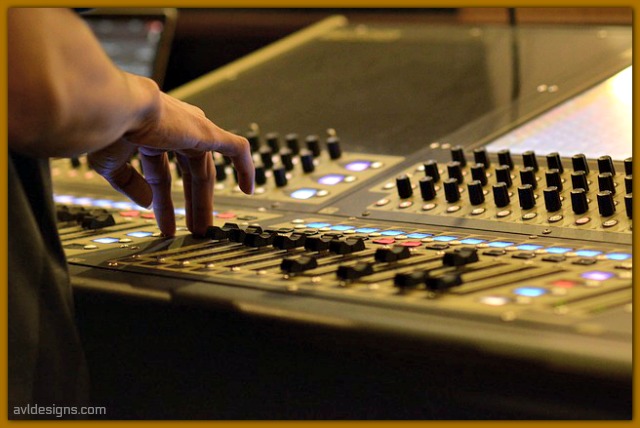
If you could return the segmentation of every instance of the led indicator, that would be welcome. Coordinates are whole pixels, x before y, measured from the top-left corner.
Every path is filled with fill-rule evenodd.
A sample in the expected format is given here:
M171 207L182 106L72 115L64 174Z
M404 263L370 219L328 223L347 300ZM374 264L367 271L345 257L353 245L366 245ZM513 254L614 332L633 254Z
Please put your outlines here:
M631 259L632 255L628 253L610 253L606 255L606 258L610 260L614 260L619 261Z
M349 230L354 228L353 226L343 225L336 225L331 227L331 230L340 231L344 231Z
M515 245L514 244L513 242L495 241L494 242L490 242L488 245L489 247L502 248L503 248Z
M503 296L486 296L479 299L480 302L491 306L502 306L510 302L511 300L510 298Z
M375 228L368 228L364 227L366 228L359 228L355 230L356 233L360 233L367 234L376 232L380 230L381 229Z
M381 235L388 236L395 236L405 234L405 232L404 231L396 230L389 230L381 232Z
M354 161L347 164L345 166L346 169L353 172L360 172L365 170L372 166L370 161L364 161L360 160L358 161Z
M571 248L559 247L550 247L546 249L547 253L554 254L563 254L572 250Z
M595 257L603 253L601 251L591 250L578 250L577 252L576 250L576 255L580 257Z
M313 197L317 194L317 190L316 189L308 188L302 188L294 191L290 194L291 197L295 199L301 200L305 200Z
M441 235L443 236L437 236L433 238L434 241L445 242L449 242L458 239L457 237L453 236L447 236Z
M129 236L139 238L144 238L153 235L153 233L152 232L142 231L136 231L128 233L127 232L127 236Z
M118 238L108 237L104 237L102 238L98 238L91 241L94 242L104 244L109 244L118 242L119 240Z
M541 245L529 244L523 244L518 246L517 247L518 250L527 251L534 251L539 249L543 247Z
M604 271L589 271L584 273L580 276L582 277L589 280L602 281L607 280L615 276L613 273Z
M516 289L515 288L514 293L521 296L530 297L538 297L547 293L548 291L547 289L539 287L520 287Z
M432 236L431 234L421 233L412 233L407 235L408 238L417 239L421 239L426 238Z
M340 174L329 174L319 178L318 181L321 184L331 186L341 183L345 178L345 176Z
M480 244L486 242L485 240L474 238L467 238L463 240L461 240L462 245L463 244L470 245L475 245Z
M308 228L322 228L331 226L331 224L330 223L318 222L312 222L314 223L309 223L305 226Z

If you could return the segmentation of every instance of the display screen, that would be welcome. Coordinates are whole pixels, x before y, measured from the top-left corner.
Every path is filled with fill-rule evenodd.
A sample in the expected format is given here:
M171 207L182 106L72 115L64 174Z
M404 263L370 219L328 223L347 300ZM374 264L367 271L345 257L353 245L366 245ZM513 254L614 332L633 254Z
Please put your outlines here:
M628 67L610 78L496 139L486 146L488 151L495 152L508 148L512 153L521 154L530 149L539 154L557 152L562 156L572 156L579 153L585 154L587 158L596 159L601 156L608 155L619 161L632 156L632 67Z

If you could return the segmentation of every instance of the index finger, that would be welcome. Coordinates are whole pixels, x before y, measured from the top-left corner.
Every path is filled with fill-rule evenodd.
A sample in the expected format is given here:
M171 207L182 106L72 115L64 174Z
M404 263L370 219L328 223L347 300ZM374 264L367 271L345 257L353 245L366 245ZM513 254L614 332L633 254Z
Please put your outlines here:
M238 174L238 183L241 190L247 194L252 194L254 189L255 170L248 140L246 138L239 136L218 128L222 132L215 142L212 149L230 158Z

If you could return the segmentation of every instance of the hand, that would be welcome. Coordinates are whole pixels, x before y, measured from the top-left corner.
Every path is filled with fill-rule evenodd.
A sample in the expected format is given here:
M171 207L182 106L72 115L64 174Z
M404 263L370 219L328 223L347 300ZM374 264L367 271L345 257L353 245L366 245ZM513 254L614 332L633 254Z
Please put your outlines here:
M175 217L171 194L171 177L166 150L174 150L183 175L187 227L195 235L203 235L208 227L213 224L213 187L215 180L215 169L210 150L215 150L231 158L238 173L239 186L247 194L253 193L254 168L247 140L223 130L208 120L201 110L165 94L161 94L162 106L158 117L145 122L139 129L128 133L110 146L89 154L88 159L93 168L117 190L126 195L139 205L146 207L152 206L161 232L167 236L175 235ZM145 176L141 176L127 161L137 148Z

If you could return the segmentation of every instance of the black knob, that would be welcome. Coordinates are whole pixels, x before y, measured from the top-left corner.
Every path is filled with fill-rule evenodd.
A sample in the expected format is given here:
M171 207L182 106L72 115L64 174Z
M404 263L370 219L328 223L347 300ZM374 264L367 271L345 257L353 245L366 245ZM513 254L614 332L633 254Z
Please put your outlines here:
M255 164L255 181L256 185L261 186L265 184L267 180L266 175L266 170L264 166L265 165L260 164L256 163L258 164Z
M560 155L556 152L552 152L554 153L551 153L546 156L547 160L547 165L548 169L557 169L561 175L564 171Z
M494 201L497 207L501 208L507 206L510 202L510 198L506 184L505 182L500 182L492 186L494 198Z
M474 160L476 164L480 164L478 163L484 164L485 168L489 168L490 166L490 160L488 155L485 149L483 148L473 149Z
M612 176L615 176L616 173L613 161L611 157L612 156L606 155L598 158L597 162L598 166L598 169L601 174L604 173L611 173Z
M116 223L114 218L112 214L103 214L95 216L93 215L88 215L83 217L81 223L83 228L92 230L99 229L115 225Z
M471 172L471 176L474 181L479 181L483 187L486 185L488 181L484 164L475 164L470 168Z
M339 159L342 155L341 147L339 138L335 136L332 136L327 138L326 143L330 158L333 160Z
M272 244L274 248L285 250L296 248L304 246L306 239L306 235L303 233L294 233L289 236L285 235L276 235L273 240Z
M558 191L563 191L563 185L561 176L561 172L557 169L551 169L545 172L546 183L547 187L557 187Z
M360 238L352 238L344 240L335 239L329 242L329 248L330 252L337 254L349 254L360 251L364 250L365 248L364 240Z
M266 232L251 232L245 234L243 241L243 245L254 248L259 248L267 246L272 244L274 239L275 234Z
M407 289L416 288L424 283L426 278L426 272L422 271L413 271L415 272L397 273L394 278L394 286L402 290Z
M456 272L451 272L435 277L426 276L425 283L427 289L434 291L442 291L461 285L463 282L460 273Z
M598 183L600 192L607 191L611 191L612 194L615 194L615 186L613 176L610 172L606 172L598 175Z
M374 255L375 260L380 263L390 263L409 258L411 254L409 248L405 246L395 246L391 248L378 248Z
M505 165L500 165L495 168L496 180L496 182L500 183L501 182L506 184L507 188L510 188L512 185L511 172L509 166Z
M572 208L575 214L583 214L587 212L589 208L588 203L587 195L585 189L580 188L570 191Z
M238 227L232 228L234 227L227 227L228 233L229 233L228 238L230 241L235 242L242 243L247 232L245 230L241 229Z
M629 194L632 193L632 183L633 185L632 179L632 175L628 175L624 177L625 189L625 194Z
M214 240L221 240L228 239L229 237L229 230L230 229L217 226L209 226L206 231L205 233L205 237Z
M442 261L443 266L461 266L476 262L479 260L477 253L477 249L469 247L462 247L455 250L445 252Z
M310 173L314 171L315 170L314 157L312 152L308 150L303 150L300 155L300 159L302 167L304 173Z
M288 257L283 259L280 266L281 270L288 273L299 273L308 270L316 268L318 265L317 261L315 257L303 255L299 257Z
M216 180L218 181L222 181L226 180L227 176L226 169L226 164L222 161L216 161L215 165L216 175Z
M287 148L284 148L280 150L280 158L282 163L286 170L287 171L291 171L294 169L293 158L293 154L291 150Z
M355 280L365 276L370 275L374 273L372 263L360 261L353 265L342 265L338 266L336 273L337 278L344 281L351 280Z
M562 203L560 198L560 194L558 188L554 187L546 187L543 191L545 207L548 212L554 212L560 210L562 207Z
M529 166L520 170L520 180L522 185L530 185L533 190L537 189L537 181L534 168Z
M522 154L523 164L525 167L529 167L533 169L535 173L536 172L540 169L539 168L536 156L534 151L526 151Z
M625 195L624 198L626 213L627 217L632 220L632 208L633 204L632 195L631 193Z
M628 175L632 175L633 171L633 169L632 158L631 157L624 160L624 164L625 174Z
M504 149L499 151L498 150L497 156L498 154L498 164L500 165L507 166L511 171L514 167L514 164L511 155L510 151L508 149Z
M475 180L467 184L467 186L470 203L475 206L484 203L485 199L483 191L481 182L479 180Z
M294 156L295 156L299 155L300 151L299 140L298 134L292 133L285 135L285 140L287 148L291 151Z
M315 236L311 237L307 237L304 244L304 248L308 251L312 251L319 252L328 250L330 242L333 240L333 237L325 236Z
M396 184L398 195L401 199L409 198L413 195L413 191L411 182L409 177L405 174L396 177Z
M425 176L434 178L433 179L434 184L440 180L440 176L437 164L438 163L434 160L429 160L423 164L424 168Z
M615 212L615 205L613 197L613 193L610 191L602 191L597 193L597 199L599 211L600 215L606 217L613 215Z
M273 161L273 153L271 148L266 146L260 148L259 151L260 158L266 170L267 169L272 169L274 164Z
M274 167L273 171L273 175L275 180L275 183L277 187L283 187L287 185L288 184L288 180L286 174L286 169L281 165L276 166L278 167Z
M73 157L71 158L70 159L71 166L73 169L77 169L80 168L81 164L80 159L77 157Z
M583 189L588 192L589 188L587 177L585 171L576 171L571 174L572 188L575 189Z
M280 149L280 138L278 133L272 132L265 135L265 139L267 144L271 149L273 153L277 153Z
M321 150L319 141L319 137L316 135L311 135L307 136L305 141L307 149L312 153L314 157L319 157L321 154Z
M250 145L250 148L252 152L258 151L260 147L260 137L258 132L251 130L251 131L246 132L245 137L248 141Z
M574 172L579 171L583 171L587 174L590 172L586 156L583 154L577 154L572 157L572 164Z
M458 180L450 178L443 182L445 194L445 199L450 203L457 202L460 198L460 193L458 185Z
M455 161L447 163L447 167L448 175L449 179L456 179L458 183L458 184L462 184L464 180L462 173L461 163Z
M467 163L466 157L463 148L460 146L456 146L452 148L451 149L451 155L452 161L456 161L460 163L461 167L466 167Z
M518 194L520 207L524 210L532 209L536 205L534 191L533 186L526 184L518 187Z
M428 201L433 200L436 196L436 192L433 178L429 176L425 176L427 177L422 177L419 181L421 196L424 201Z

